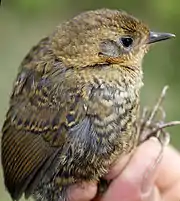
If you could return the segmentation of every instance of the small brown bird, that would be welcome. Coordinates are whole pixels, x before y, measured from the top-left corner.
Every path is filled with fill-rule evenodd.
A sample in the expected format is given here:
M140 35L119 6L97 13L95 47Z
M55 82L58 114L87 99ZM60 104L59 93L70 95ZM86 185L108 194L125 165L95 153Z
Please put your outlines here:
M21 64L10 101L10 105L2 131L2 162L5 185L13 200L19 200L24 193L26 198L33 196L36 201L53 201L68 200L67 189L70 185L84 181L99 181L107 172L111 164L121 155L125 155L137 146L139 137L136 124L139 107L139 93L143 84L142 79L143 75L141 66L142 60L150 45L155 42L168 39L174 36L173 34L151 32L147 26L137 19L122 11L103 9L85 12L62 24L49 36L41 40L37 46L33 47Z

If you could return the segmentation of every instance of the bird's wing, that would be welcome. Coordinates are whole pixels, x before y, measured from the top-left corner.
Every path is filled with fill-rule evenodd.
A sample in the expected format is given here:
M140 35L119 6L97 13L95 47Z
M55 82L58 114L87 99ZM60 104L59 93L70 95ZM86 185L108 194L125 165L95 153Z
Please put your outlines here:
M51 169L55 160L62 149L67 137L67 133L68 129L73 127L77 122L84 118L83 115L83 104L81 101L80 96L76 90L76 86L72 82L73 87L70 86L64 87L63 68L60 68L61 64L55 66L51 72L45 75L32 68L33 69L22 67L15 83L13 93L11 97L10 106L2 131L3 132L2 141L2 163L4 172L5 184L13 199L18 200L24 191L27 194L35 188L40 180L47 170Z

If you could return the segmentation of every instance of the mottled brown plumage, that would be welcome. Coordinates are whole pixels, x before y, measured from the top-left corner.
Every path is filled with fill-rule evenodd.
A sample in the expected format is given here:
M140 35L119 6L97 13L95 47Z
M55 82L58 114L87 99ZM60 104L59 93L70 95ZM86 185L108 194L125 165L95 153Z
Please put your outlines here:
M32 196L38 201L52 201L67 200L66 190L70 185L84 181L97 181L106 174L110 165L121 155L126 154L136 147L139 138L136 126L139 106L139 95L142 84L142 74L141 63L150 43L173 37L169 34L156 34L149 31L148 27L138 20L122 11L104 9L85 12L70 20L61 24L53 34L42 40L31 50L22 63L15 83L10 101L10 105L2 131L2 161L5 184L13 200L19 200L24 192L26 198Z

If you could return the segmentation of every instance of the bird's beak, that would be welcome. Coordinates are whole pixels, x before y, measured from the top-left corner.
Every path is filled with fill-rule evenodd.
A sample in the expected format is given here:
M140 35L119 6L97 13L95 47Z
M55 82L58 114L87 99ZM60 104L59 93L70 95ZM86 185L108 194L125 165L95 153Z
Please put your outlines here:
M175 37L175 35L170 33L162 33L154 32L150 32L149 39L147 43L150 44L164 40L165 40Z

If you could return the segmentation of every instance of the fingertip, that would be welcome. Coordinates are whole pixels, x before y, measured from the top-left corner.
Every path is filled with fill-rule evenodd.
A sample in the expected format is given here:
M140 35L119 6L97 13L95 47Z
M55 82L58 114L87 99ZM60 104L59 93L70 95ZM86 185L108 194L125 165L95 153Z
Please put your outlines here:
M118 160L111 166L109 171L105 177L105 179L109 180L113 180L114 179L121 173L128 163L132 155L133 154L127 154L129 155L121 156L120 156Z
M180 154L176 149L171 146L167 146L164 151L163 158L160 164L160 169L156 182L157 186L159 187L162 192L164 192L176 183L180 181Z
M161 159L162 151L162 146L159 141L155 138L150 138L150 139L146 141L138 147L135 151L127 164L127 166L121 172L121 165L119 165L117 169L116 170L116 175L119 167L119 175L114 179L110 185L109 189L103 197L102 200L105 201L114 200L112 201L119 200L120 198L124 198L122 200L126 201L133 200L140 200L142 194L147 195L145 196L149 197L149 192L151 192L157 171L160 168L157 168ZM119 162L119 164L122 164L122 162ZM109 199L112 198L114 199Z
M97 183L93 182L88 182L90 183L82 182L84 183L74 185L69 188L68 193L68 201L88 201L92 199L96 196L97 190Z
M166 190L163 194L163 200L166 201L179 201L180 199L180 181L175 183L168 189L166 189Z
M136 164L140 163L140 166L143 168L145 165L146 161L148 162L152 159L157 158L161 151L162 146L157 138L153 137L150 138L150 139L146 141L138 147L137 148L136 150L127 155L123 156L121 155L119 158L113 165L110 169L108 173L105 177L107 180L111 180L116 178L120 174L121 174L124 169L128 164L129 162L132 164ZM131 160L132 158L133 162L131 162ZM139 171L139 168L138 169Z

